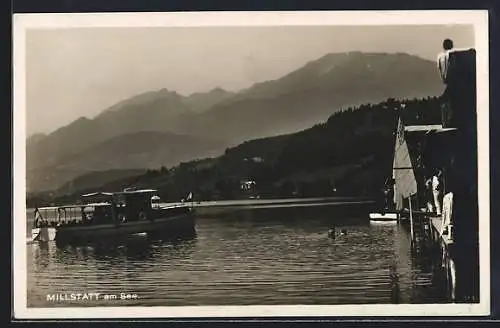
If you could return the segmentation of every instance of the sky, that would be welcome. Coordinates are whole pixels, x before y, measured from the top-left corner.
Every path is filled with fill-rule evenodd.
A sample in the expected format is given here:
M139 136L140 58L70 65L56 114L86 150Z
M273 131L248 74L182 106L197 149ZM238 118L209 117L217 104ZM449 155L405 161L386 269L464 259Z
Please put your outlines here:
M451 38L457 47L474 47L474 31L472 26L420 26L306 26L240 27L135 27L35 29L26 31L26 102L27 134L40 133L49 133L83 116L92 118L119 101L141 93L165 88L186 95L196 92L206 92L218 87L233 91L244 89L255 83L279 78L328 53L355 51L396 53L404 52L434 61L445 38Z

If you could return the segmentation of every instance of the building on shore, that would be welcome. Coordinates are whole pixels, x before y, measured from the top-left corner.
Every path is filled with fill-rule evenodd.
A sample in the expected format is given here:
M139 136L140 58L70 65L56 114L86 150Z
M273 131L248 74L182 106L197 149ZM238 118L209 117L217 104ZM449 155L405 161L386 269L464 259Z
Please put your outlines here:
M242 193L245 197L253 198L257 198L258 197L257 184L254 180L248 179L249 180L244 180L240 181L240 189Z

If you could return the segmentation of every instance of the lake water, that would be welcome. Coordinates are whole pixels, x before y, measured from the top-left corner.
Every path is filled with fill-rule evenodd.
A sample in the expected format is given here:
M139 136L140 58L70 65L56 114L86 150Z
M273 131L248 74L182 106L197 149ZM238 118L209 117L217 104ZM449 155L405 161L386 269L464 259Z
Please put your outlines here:
M195 305L232 305L357 304L431 303L446 302L442 286L435 281L432 263L424 258L416 258L411 255L409 234L405 228L397 224L372 224L365 217L350 217L335 210L335 206L316 206L312 207L234 210L209 216L199 215L196 224L197 235L183 240L161 242L138 238L123 244L105 247L90 246L59 248L52 244L27 244L28 285L28 307L145 305L152 306ZM99 301L47 301L47 294L100 293ZM334 221L339 228L347 228L347 234L330 240L328 230ZM137 295L137 299L119 300L120 293ZM104 300L102 295L117 295L118 299Z

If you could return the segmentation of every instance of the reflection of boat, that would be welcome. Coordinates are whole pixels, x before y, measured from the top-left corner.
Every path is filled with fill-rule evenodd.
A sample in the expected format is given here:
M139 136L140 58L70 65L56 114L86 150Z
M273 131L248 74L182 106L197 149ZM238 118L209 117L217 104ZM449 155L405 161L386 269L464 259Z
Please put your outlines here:
M36 209L34 225L32 231L32 240L37 241L53 241L67 243L95 240L140 234L169 235L173 236L180 235L186 232L194 231L195 223L193 209L187 205L161 206L155 190L134 190L115 193L97 193L84 195L84 199L101 197L99 202L40 208Z
M42 249L45 248L56 249L55 254L59 262L66 264L73 264L75 260L79 261L93 259L101 263L109 263L110 260L122 259L138 261L143 263L154 259L155 255L160 253L164 254L173 254L189 256L194 250L197 240L195 231L194 233L175 236L167 236L159 239L148 237L138 238L134 236L124 236L121 238L105 238L101 240L85 243L56 245L51 243L41 243L35 247Z

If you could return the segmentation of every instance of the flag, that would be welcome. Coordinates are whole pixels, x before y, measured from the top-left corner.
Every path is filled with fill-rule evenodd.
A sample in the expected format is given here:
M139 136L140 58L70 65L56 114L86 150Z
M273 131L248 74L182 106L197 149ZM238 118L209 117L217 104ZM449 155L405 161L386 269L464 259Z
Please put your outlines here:
M34 212L35 216L35 220L38 220L43 219L43 218L40 211L38 207L36 207Z

